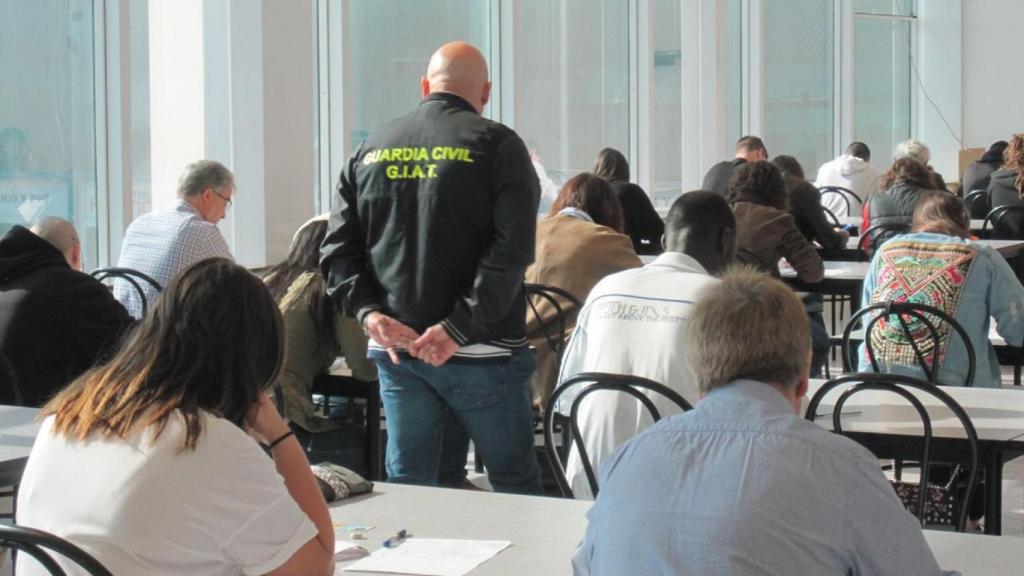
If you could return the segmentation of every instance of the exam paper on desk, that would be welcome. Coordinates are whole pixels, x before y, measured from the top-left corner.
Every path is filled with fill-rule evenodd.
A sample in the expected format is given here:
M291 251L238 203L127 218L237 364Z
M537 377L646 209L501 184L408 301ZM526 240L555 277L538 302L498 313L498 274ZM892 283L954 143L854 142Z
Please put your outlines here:
M370 556L344 568L345 571L381 572L395 574L407 574L423 576L462 576L511 545L511 541L487 541L417 538L409 538L396 548L383 548L374 552Z

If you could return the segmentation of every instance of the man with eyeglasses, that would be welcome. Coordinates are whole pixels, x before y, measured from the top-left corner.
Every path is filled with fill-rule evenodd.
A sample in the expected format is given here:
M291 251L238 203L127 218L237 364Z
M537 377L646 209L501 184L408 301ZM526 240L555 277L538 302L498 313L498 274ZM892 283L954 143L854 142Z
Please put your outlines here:
M198 261L214 257L233 258L226 242L216 225L223 218L234 200L235 188L233 173L217 161L201 160L188 165L179 180L177 203L169 208L148 213L133 221L126 232L117 266L134 269L151 277L165 287L175 275ZM114 287L114 294L134 318L142 316L142 303L135 287L123 280L118 280ZM144 282L139 282L148 303L152 303L158 295L156 290Z

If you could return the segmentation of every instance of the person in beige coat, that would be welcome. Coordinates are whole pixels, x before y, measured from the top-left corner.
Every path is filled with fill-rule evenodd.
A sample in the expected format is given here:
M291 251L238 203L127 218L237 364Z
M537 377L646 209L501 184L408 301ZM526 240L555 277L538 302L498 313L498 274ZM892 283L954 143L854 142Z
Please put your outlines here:
M585 301L592 288L607 275L642 265L629 237L624 234L622 208L612 188L603 178L584 172L572 178L564 185L545 219L538 223L535 262L525 271L526 282L553 286L568 291L581 302ZM537 315L528 306L526 334L537 355L537 370L531 385L534 404L543 406L554 387L558 370L558 360L545 335L558 330L555 307L539 298L534 298ZM559 297L559 302L567 314L566 333L560 336L567 339L575 325L578 308Z

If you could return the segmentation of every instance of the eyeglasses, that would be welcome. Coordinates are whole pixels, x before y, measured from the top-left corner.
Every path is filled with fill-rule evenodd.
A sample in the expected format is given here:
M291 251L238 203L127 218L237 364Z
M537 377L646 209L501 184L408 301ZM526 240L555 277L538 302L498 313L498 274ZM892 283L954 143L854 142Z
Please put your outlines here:
M211 191L225 202L226 208L230 208L234 201L230 198L225 196L219 192L215 188L211 188Z

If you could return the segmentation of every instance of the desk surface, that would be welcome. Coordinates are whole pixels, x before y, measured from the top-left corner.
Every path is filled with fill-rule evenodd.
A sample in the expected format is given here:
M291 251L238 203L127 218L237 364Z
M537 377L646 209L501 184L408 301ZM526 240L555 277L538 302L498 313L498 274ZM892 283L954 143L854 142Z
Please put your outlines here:
M837 219L841 225L853 225L859 228L863 221L862 217L858 215L859 216L838 216ZM984 219L970 219L970 226L972 231L982 230Z
M974 241L979 244L989 246L1001 254L1005 257L1012 257L1024 250L1024 241L1020 240L979 239ZM860 249L860 238L852 235L847 241L846 250L853 251Z
M331 507L330 513L335 524L376 526L367 535L364 547L372 551L379 548L383 540L402 529L421 537L512 541L512 546L473 570L472 575L568 574L570 570L570 559L586 528L586 513L592 503L565 499L497 494L490 492L418 487L378 483L372 495L358 497ZM348 535L338 531L338 539L348 539ZM336 574L371 574L363 572L342 572ZM349 563L338 563L339 568Z
M848 281L863 281L867 273L870 263L861 261L824 261L825 277L823 282ZM791 268L787 266L785 267L780 267L780 275L785 279L796 279L796 272Z
M471 572L472 576L538 574L569 574L571 554L586 530L586 514L592 502L550 498L504 495L496 493L394 485L382 483L375 485L375 494L355 498L332 506L331 515L335 523L375 525L364 545L371 550L377 549L383 540L403 528L415 535L426 537L509 540L513 545ZM925 531L925 536L942 568L960 570L964 576L986 576L1018 575L1024 562L1024 540L1017 538ZM338 563L338 574L371 574L362 572L340 572L340 568L350 563ZM339 538L347 539L347 535L339 534Z
M854 281L859 282L863 280L868 270L869 262L847 261L823 261L826 276L823 282L848 281ZM783 279L796 279L796 274L792 268L786 267L780 267L780 274ZM645 266L653 261L658 257L653 255L641 255L640 259Z
M979 440L1001 442L1024 441L1024 390L1013 388L986 388L942 387L944 391L962 406L974 424ZM844 406L844 412L859 412L842 416L843 431L920 436L923 430L916 410L904 399L891 393L878 391L865 391L853 396ZM928 394L914 392L932 417L933 435L944 438L966 438L958 419L938 399ZM817 410L816 422L831 429L832 406L846 385L829 392ZM814 379L810 384L803 408L825 381Z

